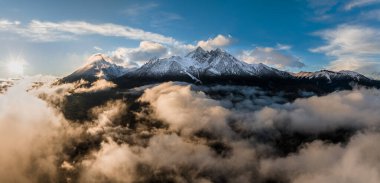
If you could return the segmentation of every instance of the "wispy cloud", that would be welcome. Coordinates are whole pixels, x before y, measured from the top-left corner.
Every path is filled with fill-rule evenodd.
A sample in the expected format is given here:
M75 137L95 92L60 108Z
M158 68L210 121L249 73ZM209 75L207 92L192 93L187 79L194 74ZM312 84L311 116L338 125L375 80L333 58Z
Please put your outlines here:
M278 68L282 69L287 68L300 68L305 66L305 65L301 60L300 58L293 55L288 51L288 50L292 49L290 45L279 44L278 43L276 47L255 47L254 49L248 50L243 50L238 56L238 58L248 63L262 63Z
M380 3L380 0L353 0L349 1L346 5L345 3L344 9L347 10L351 10L351 9L360 7L367 6L373 4Z
M165 25L169 23L174 21L178 21L183 19L183 17L178 14L169 12L160 12L151 17L151 23L150 23L152 27L155 27L160 28Z
M380 9L376 9L376 10L367 11L363 12L360 16L360 18L368 20L373 20L380 21Z
M11 28L20 24L20 22L18 21L12 21L5 19L0 19L0 28L3 29Z
M364 72L368 74L373 74L376 70L380 68L379 60L380 56L379 49L380 51L380 30L376 28L372 27L357 25L341 25L337 27L318 32L316 34L326 41L325 45L315 48L311 49L312 52L316 52L323 53L328 56L332 57L334 60L330 63L329 68L335 70L353 70L360 71Z
M324 20L331 18L331 12L334 7L338 5L338 0L308 0L308 5L312 10L314 14L313 18L311 19L319 21Z
M115 37L120 37L128 39L137 40L144 40L167 44L181 44L173 38L159 34L146 31L139 29L134 28L127 26L110 23L98 24L91 23L83 21L73 21L53 22L45 21L33 20L26 25L22 25L19 21L11 21L3 19L0 23L0 31L8 32L17 34L35 41L48 42L52 41L65 40L71 40L76 38L81 35L97 35Z
M151 2L152 3L137 4L133 4L128 6L128 7L122 12L128 16L136 16L158 7L159 5L157 3Z
M92 47L95 48L93 49L97 51L101 51L104 50L100 47L96 46Z
M182 16L176 13L170 12L162 11L159 4L155 2L152 2L148 3L138 3L130 5L121 13L127 16L126 17L126 18L136 23L143 22L155 28L161 29L167 25L168 24L174 21L182 20L183 18Z
M81 36L95 35L109 37L119 37L127 39L136 40L140 40L140 45L135 48L119 48L111 53L111 55L115 61L128 65L137 65L148 60L153 57L169 56L174 55L183 55L198 46L200 46L207 50L228 46L233 43L232 36L218 35L216 37L198 41L196 45L183 43L171 37L134 28L127 26L109 23L100 24L96 24L83 21L72 21L54 22L34 20L25 25L24 25L17 21L10 21L4 19L0 21L0 31L18 35L36 42L48 42L69 40L73 40L77 39ZM101 47L95 46L94 49L98 51L102 51ZM180 19L175 15L170 15L174 19ZM281 45L283 49L287 49L286 45Z
M308 6L311 10L312 13L310 19L314 21L320 21L327 22L325 21L336 22L352 22L353 17L360 18L372 19L376 15L375 11L371 10L363 11L360 15L358 12L354 12L351 10L370 7L371 5L380 4L380 0L308 0Z

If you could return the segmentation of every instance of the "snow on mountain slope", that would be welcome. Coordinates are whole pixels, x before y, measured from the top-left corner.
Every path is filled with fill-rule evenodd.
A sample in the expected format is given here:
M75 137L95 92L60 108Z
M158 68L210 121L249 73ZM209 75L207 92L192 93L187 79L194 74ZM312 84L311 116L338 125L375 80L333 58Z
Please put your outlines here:
M220 75L244 75L253 76L251 75L260 76L269 75L273 74L278 75L289 75L286 73L278 70L267 66L263 64L250 64L241 61L237 59L227 52L219 48L208 52L204 50L199 46L197 49L189 53L186 57L193 59L198 62L201 66L203 70L203 72L211 74Z
M120 76L121 76L127 72L127 69L121 66L119 66L113 63L112 62L108 57L102 54L96 54L89 57L87 64L83 66L68 76L62 79L66 82L71 82L83 79L91 81L96 80L100 78L108 80L116 78Z
M208 52L209 56L206 67L205 68L206 72L210 70L215 72L212 73L217 73L220 75L254 75L255 73L256 72L252 69L256 66L250 65L237 59L228 53L218 48L218 49Z
M187 54L185 57L188 58L198 61L199 63L203 63L207 62L210 57L210 54L200 47L197 47L195 50Z
M152 59L140 68L128 74L134 76L147 76L151 77L164 76L187 76L196 81L201 81L200 76L210 76L214 77L223 76L255 76L259 77L264 76L275 76L286 77L290 76L288 73L269 67L263 64L248 64L237 59L225 51L218 48L218 49L210 51L206 51L199 47L184 57L177 56L173 56L169 58L159 59Z
M96 54L90 57L87 64L80 68L70 75L62 79L63 82L71 82L83 79L90 81L94 81L103 78L107 80L111 80L122 85L136 85L167 81L181 81L201 83L221 82L249 84L259 84L264 85L268 83L278 83L283 84L287 82L293 82L293 84L299 81L310 83L316 82L320 83L321 80L325 81L346 87L352 81L367 85L380 85L372 80L358 73L350 71L342 71L336 72L325 70L314 72L308 72L290 73L272 68L263 64L249 64L237 59L225 51L220 49L206 51L199 47L183 57L175 56L160 59L156 58L152 59L142 66L134 70L130 70L112 63L106 55Z
M320 70L322 71L312 72L304 72L294 73L293 76L297 77L295 78L312 79L326 79L331 82L332 80L337 79L350 79L355 81L370 80L370 79L358 73L351 71L341 71L337 72L326 70Z
M369 78L367 78L367 77L363 75L353 71L343 70L338 72L338 73L345 75L357 80L357 81L365 79L365 80L369 80Z
M172 56L172 57L161 59L156 58L152 59L145 64L140 68L135 71L136 74L143 75L161 76L167 74L171 75L172 74L177 74L182 73L186 70L193 66L192 60L184 58L177 56Z

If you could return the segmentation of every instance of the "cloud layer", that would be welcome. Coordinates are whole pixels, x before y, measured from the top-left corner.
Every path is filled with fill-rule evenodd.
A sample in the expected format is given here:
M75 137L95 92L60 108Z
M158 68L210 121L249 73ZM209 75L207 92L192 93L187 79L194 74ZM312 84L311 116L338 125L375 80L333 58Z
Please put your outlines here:
M49 182L54 182L57 175L56 161L61 158L55 154L60 151L59 143L65 138L59 139L63 133L64 118L58 114L43 101L35 97L33 97L25 91L30 83L30 80L24 80L10 88L4 95L0 95L0 138L2 139L0 143L1 148L0 157L0 182L38 182L42 181Z
M0 154L0 180L4 182L205 182L293 182L297 183L310 182L343 182L350 180L357 182L380 182L378 159L379 149L376 144L380 138L378 130L380 124L378 112L380 91L373 89L356 89L352 91L335 92L325 96L315 96L293 100L289 100L286 93L267 91L256 87L240 86L196 86L185 83L164 83L153 86L147 86L142 90L133 89L120 95L110 89L106 91L100 86L109 85L101 80L86 89L81 83L58 85L42 84L48 81L52 83L54 78L34 77L17 81L5 93L0 95L0 145L2 150ZM88 118L67 119L65 106L75 103L83 109L86 104L94 102L101 95L105 102L86 107Z

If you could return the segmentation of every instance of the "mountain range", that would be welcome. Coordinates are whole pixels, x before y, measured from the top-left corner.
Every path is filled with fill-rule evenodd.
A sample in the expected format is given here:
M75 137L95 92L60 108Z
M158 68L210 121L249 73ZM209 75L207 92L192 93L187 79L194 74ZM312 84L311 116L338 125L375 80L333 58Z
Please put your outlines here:
M197 49L189 53L185 57L173 56L169 58L159 59L152 59L140 68L132 72L126 74L127 77L152 77L156 78L163 77L182 77L190 79L194 82L202 83L202 78L213 77L238 76L251 77L249 76L259 77L263 76L280 77L291 77L289 73L272 68L262 64L248 64L237 59L228 53L218 48L218 49L210 51L206 51L199 47Z
M223 84L252 85L271 88L294 89L303 89L316 91L320 91L342 89L348 89L357 85L369 87L380 87L380 81L374 80L363 75L352 71L342 71L336 72L327 70L323 70L315 72L306 72L292 73L276 69L262 64L249 64L239 60L227 52L219 48L209 51L205 51L200 46L183 57L179 56L174 56L167 58L153 58L139 68L133 69L127 69L113 63L107 56L100 54L95 54L89 58L88 63L71 74L61 79L62 82L72 82L82 79L90 81L94 81L100 78L112 81L122 88L127 88L169 81L181 81L199 84Z

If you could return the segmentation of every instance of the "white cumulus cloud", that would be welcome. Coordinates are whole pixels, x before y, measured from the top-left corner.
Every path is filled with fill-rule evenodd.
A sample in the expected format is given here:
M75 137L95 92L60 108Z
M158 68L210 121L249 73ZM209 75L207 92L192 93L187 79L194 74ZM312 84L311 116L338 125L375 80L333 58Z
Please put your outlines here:
M164 56L168 54L168 50L167 46L164 45L159 43L147 41L144 41L140 42L139 46L135 48L130 48L120 47L110 53L112 60L117 63L122 63L127 66L137 66L146 61L154 57L160 57Z
M232 38L229 34L229 36L225 36L220 34L215 37L207 40L202 40L197 43L197 46L199 46L207 50L211 50L220 47L224 47L230 45L232 42Z

